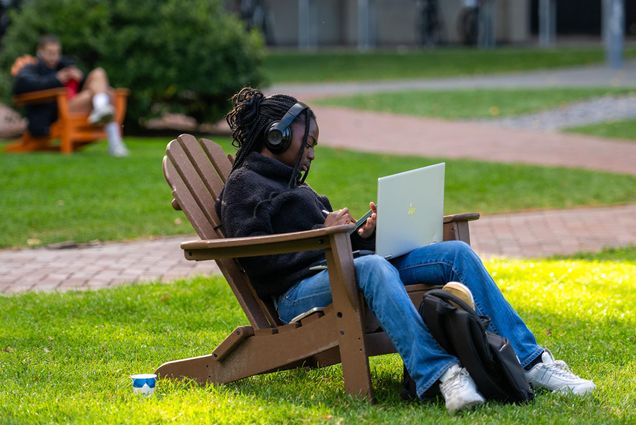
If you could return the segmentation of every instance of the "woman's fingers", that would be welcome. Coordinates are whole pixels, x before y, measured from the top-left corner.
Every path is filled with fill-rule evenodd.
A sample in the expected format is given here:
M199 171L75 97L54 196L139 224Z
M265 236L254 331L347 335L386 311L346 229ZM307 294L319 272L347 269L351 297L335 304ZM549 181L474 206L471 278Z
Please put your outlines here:
M374 230L375 230L377 215L374 211L369 218L366 221L362 227L358 230L358 234L362 237L365 238L371 236Z
M343 208L337 211L337 216L339 223L343 224L347 224L355 221L352 217L350 213L348 208Z
M328 226L347 224L354 222L349 212L348 208L344 208L333 212L328 215L325 220L325 225Z

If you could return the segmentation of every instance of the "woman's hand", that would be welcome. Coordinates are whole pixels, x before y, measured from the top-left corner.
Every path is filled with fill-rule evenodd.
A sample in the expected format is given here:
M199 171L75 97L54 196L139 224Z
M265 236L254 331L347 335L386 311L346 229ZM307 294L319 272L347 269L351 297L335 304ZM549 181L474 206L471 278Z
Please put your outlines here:
M351 224L355 221L350 214L348 208L344 208L330 213L325 217L325 221L324 223L325 227L329 227L338 225Z
M372 212L371 216L367 219L365 223L358 229L358 233L361 238L367 238L371 236L375 230L377 217L377 207L374 202L370 202L369 206Z

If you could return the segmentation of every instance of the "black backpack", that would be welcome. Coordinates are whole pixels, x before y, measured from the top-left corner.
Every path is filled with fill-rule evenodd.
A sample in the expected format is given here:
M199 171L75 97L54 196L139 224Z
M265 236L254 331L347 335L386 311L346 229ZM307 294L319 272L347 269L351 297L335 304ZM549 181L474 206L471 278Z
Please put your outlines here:
M426 293L418 310L432 335L447 352L459 358L461 365L466 368L476 384L478 390L486 399L509 403L527 402L533 399L533 393L526 378L525 374L512 347L507 339L485 330L491 320L486 316L480 316L468 305L458 297L443 290L435 289ZM415 386L405 367L403 388L401 394L402 399L416 399Z

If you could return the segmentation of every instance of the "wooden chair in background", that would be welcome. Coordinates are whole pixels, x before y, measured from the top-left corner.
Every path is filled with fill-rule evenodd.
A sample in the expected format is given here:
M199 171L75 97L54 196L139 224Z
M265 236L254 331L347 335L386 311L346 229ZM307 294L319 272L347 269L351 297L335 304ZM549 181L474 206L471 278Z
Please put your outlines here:
M163 162L164 174L172 190L174 208L184 212L202 240L181 243L186 259L199 261L214 258L251 324L237 327L210 354L164 363L155 372L162 378L192 378L201 383L226 383L254 375L299 367L322 367L342 362L345 388L348 393L373 400L368 357L395 352L395 348L368 309L356 285L349 231L352 226L338 226L301 232L246 238L224 238L214 204L230 173L232 158L224 153L220 146L208 140L198 140L190 135L182 135L169 143ZM330 278L333 303L325 309L317 311L289 324L281 323L270 301L259 298L236 259L242 257L265 255L321 249L325 251ZM468 221L478 219L480 214L472 213L444 217L444 240L459 239L469 243ZM416 306L430 286L425 283L406 287L410 297Z
M107 138L103 126L93 125L88 122L89 113L73 113L69 112L67 92L66 88L55 88L27 93L14 96L13 101L16 106L34 105L49 102L56 102L58 110L58 119L51 125L49 135L42 137L33 137L27 129L18 140L5 146L5 152L57 151L68 154L88 144ZM125 115L129 90L123 88L113 89L113 105L115 109L115 120L121 129ZM17 59L11 70L12 75L16 75L20 68L34 60L31 56L26 55ZM59 145L52 144L53 140L59 140Z
M88 122L89 113L70 113L68 106L67 92L65 88L57 88L40 91L36 91L14 96L13 101L16 106L21 106L49 102L57 102L58 110L58 119L51 125L49 135L42 137L33 137L27 129L18 140L5 147L5 152L58 151L69 154L87 144L107 138L103 126L93 125ZM114 89L115 122L121 127L125 116L126 106L129 89ZM53 140L59 140L59 145L52 144Z

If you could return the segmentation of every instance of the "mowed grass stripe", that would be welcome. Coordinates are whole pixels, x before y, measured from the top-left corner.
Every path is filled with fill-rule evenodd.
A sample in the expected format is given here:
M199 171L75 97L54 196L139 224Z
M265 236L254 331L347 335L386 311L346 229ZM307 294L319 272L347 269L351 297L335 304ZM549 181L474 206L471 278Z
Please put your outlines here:
M571 103L587 100L602 96L636 95L636 89L616 88L550 88L548 89L491 89L457 90L418 90L337 97L319 100L315 103L328 106L334 106L407 115L434 117L452 120L479 119L494 119L502 117L516 116L535 113L541 111L561 108Z

